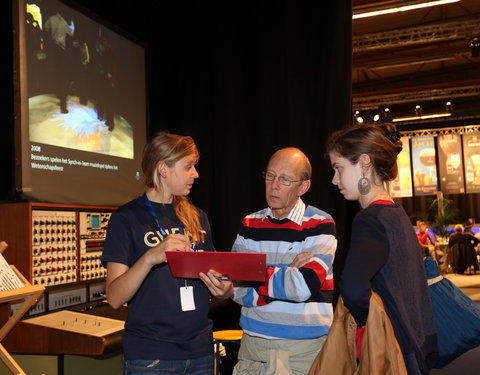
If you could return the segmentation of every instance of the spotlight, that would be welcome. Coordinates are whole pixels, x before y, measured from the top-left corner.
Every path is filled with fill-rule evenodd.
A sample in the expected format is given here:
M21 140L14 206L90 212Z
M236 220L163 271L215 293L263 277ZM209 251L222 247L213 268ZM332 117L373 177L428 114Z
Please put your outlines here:
M416 105L415 109L415 113L418 117L422 116L422 109L420 105Z
M355 121L359 124L361 124L365 121L364 120L359 111L357 111L359 110L355 111L354 117Z
M446 112L451 113L452 113L453 109L452 103L449 101L448 100L445 104L445 108Z
M477 37L473 37L471 40L470 46L471 52L471 56L474 58L478 58L480 54L480 39Z
M380 119L380 115L377 113L376 112L373 116L373 121L376 122Z
M387 106L384 110L384 117L386 121L390 121L392 117L392 114L389 108Z

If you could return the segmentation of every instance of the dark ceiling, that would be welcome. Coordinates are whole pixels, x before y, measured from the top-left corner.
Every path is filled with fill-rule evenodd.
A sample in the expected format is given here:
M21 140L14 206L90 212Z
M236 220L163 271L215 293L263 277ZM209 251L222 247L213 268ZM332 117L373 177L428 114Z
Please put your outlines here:
M392 116L416 116L414 109L419 104L423 115L434 113L447 112L446 103L451 102L451 116L442 120L415 120L399 123L404 127L412 128L475 125L480 124L480 45L472 50L471 43L475 44L475 38L480 39L480 0L461 0L454 3L353 20L353 109L359 111L367 117L375 112L383 113L385 107L389 108ZM353 13L404 5L418 1L395 1L353 0Z

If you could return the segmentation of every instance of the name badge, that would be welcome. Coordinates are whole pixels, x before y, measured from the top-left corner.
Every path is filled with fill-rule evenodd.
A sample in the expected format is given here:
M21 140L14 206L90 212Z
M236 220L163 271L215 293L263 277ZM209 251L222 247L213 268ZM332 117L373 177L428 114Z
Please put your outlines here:
M190 311L195 310L195 306L193 292L193 286L183 286L185 287L180 287L180 292L182 311Z

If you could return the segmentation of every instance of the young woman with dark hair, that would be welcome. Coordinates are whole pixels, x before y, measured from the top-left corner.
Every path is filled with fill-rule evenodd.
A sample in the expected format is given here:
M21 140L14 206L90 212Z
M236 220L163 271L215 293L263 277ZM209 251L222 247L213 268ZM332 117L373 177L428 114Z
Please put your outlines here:
M362 209L355 216L352 226L351 241L339 284L341 300L353 317L357 330L353 332L354 350L360 364L364 355L373 363L367 371L364 367L360 373L368 374L405 374L427 374L437 359L437 337L422 256L417 238L407 215L402 207L394 202L389 192L389 184L397 175L397 156L401 149L400 134L392 124L382 124L378 126L368 125L354 127L332 133L327 144L327 150L334 172L332 183L337 186L345 199L359 202ZM380 341L380 335L373 335L367 332L373 314L371 300L374 293L379 296L388 317L401 353L397 356L385 357L394 351L393 345L379 345L373 351L374 341L362 346L362 337ZM328 348L330 340L336 340L330 332L324 348ZM337 309L335 313L332 331L338 322ZM403 356L403 361L396 366L391 363Z

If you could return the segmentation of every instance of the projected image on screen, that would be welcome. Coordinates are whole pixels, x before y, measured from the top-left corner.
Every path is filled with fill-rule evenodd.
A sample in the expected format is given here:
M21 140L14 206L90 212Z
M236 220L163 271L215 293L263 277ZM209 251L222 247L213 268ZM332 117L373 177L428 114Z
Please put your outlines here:
M122 94L118 91L129 88L119 86L120 75L128 72L119 70L118 58L122 54L115 47L115 38L111 32L100 24L93 24L86 21L84 16L69 9L59 2L56 7L40 7L35 4L26 4L26 20L29 30L26 34L27 45L31 47L28 52L32 57L27 62L28 75L33 78L29 89L29 141L58 146L133 159L133 134L132 125L124 117L116 104Z
M16 35L17 63L14 70L18 75L16 81L19 97L15 102L18 122L15 127L15 147L18 167L15 171L16 190L21 199L58 203L100 205L121 205L143 191L140 168L142 152L146 140L147 126L145 48L142 44L75 3L56 0L18 0L17 6L18 22Z

